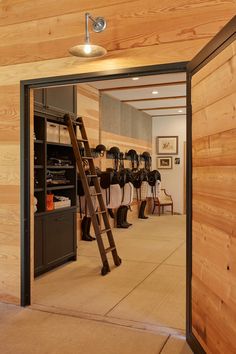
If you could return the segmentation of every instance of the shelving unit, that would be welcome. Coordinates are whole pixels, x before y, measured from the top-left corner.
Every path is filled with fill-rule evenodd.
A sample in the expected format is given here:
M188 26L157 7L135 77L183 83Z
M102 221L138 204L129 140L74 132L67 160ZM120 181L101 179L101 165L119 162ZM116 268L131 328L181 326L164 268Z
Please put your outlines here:
M77 238L76 233L76 214L77 192L77 176L75 160L71 144L47 141L47 123L59 124L60 127L65 125L63 117L66 112L60 109L46 107L41 104L36 103L34 113L34 131L35 135L34 146L34 195L37 199L37 210L35 213L35 239L34 244L35 266L35 276L40 275L68 261L76 259ZM70 199L71 206L62 207L52 210L47 210L47 195L50 194L54 196L66 197ZM71 161L66 166L49 164L50 158ZM62 180L64 182L59 185L54 174L58 174ZM55 177L50 179L51 183L47 183L47 176L48 172Z

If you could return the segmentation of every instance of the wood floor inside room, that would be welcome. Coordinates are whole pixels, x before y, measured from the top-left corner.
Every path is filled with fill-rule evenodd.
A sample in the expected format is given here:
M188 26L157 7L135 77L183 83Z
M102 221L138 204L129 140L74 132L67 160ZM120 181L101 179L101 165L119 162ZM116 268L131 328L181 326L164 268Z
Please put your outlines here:
M176 216L164 215L160 216L151 216L146 220L136 220L133 226L128 229L115 229L114 234L119 254L122 259L122 264L119 268L113 267L111 273L104 277L100 276L101 265L96 242L88 242L80 241L78 247L78 262L72 262L36 279L34 283L33 294L33 308L67 315L71 315L86 319L94 319L99 321L122 325L138 329L147 329L172 334L185 334L185 294L186 290L185 279L186 268L185 261L185 216Z

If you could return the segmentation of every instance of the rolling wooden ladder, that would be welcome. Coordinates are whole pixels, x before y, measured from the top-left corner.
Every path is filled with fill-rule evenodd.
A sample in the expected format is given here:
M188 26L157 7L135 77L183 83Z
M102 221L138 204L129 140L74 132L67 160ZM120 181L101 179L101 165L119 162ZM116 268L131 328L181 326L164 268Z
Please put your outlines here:
M96 171L87 136L82 117L78 117L74 122L69 115L65 115L64 119L69 131L71 141L76 161L83 187L91 219L93 225L98 246L103 266L102 265L101 274L105 275L110 272L110 268L107 257L107 253L111 252L113 257L114 263L117 267L121 264L121 260L118 255L107 213ZM93 207L92 197L96 195L100 209L101 210L97 211ZM83 165L83 160L87 160L89 165L90 174L86 175ZM105 248L102 237L102 234L107 234L109 244L109 248ZM91 194L88 182L88 178L91 178L95 189L95 193ZM98 215L102 216L105 228L102 230L97 217ZM75 125L79 127L81 135L81 139L78 139L74 128ZM83 146L84 148L84 157L81 153Z

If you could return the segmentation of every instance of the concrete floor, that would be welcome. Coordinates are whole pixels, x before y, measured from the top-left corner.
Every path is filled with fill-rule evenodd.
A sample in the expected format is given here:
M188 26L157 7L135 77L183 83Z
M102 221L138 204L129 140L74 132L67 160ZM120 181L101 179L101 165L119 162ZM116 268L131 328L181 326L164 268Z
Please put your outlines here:
M111 273L104 277L100 277L100 260L96 243L80 241L78 248L78 261L70 263L35 280L33 291L33 305L40 305L40 309L53 307L58 312L60 310L73 312L82 317L95 316L111 322L126 321L133 322L139 329L145 326L160 327L165 328L172 333L184 333L185 327L185 216L152 216L147 220L137 220L130 229L114 229L114 236L119 254L122 259L122 265L117 268L113 267Z
M0 353L5 354L103 354L188 354L192 353L186 343L184 337L178 336L172 336L165 334L159 334L148 331L143 331L126 327L98 322L65 315L49 313L27 308L26 309L15 306L0 303Z
M78 353L89 354L124 354L128 353L143 354L187 354L191 353L185 341L184 335L185 329L185 218L181 216L152 216L147 220L138 220L129 230L117 229L114 234L118 250L122 260L122 264L119 268L112 267L112 272L104 277L100 277L100 259L95 242L80 242L78 252L78 261L68 264L37 279L34 284L33 293L33 304L32 308L24 309L10 305L0 304L0 353L19 353L29 354L33 353L48 354Z

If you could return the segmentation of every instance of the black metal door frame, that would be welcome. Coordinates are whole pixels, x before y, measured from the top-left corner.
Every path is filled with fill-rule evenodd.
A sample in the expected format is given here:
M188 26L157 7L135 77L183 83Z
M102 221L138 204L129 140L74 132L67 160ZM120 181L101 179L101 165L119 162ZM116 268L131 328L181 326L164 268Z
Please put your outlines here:
M187 267L189 268L187 271L187 285L186 308L187 317L186 338L188 343L196 354L205 354L204 350L192 332L192 301L191 303L192 293L191 285L192 277L192 115L191 92L191 85L192 77L202 68L213 59L229 45L236 40L236 16L234 16L218 34L187 64L187 134L188 138L187 143L187 175L186 180L187 184L186 188L187 192L187 208L188 212L187 223Z
M135 76L155 75L168 73L187 72L187 146L186 191L187 213L186 217L187 223L187 231L186 240L187 246L186 255L187 259L186 276L186 333L187 341L195 353L205 353L203 349L192 332L192 322L191 309L192 311L191 296L192 260L192 123L191 94L191 77L204 66L226 47L236 39L236 15L200 52L190 63L183 62L117 70L92 73L87 73L75 75L70 75L21 81L20 86L20 149L21 189L21 295L21 306L26 306L31 304L31 284L30 243L30 225L31 221L30 208L30 124L30 89L45 87L77 84L87 82L125 78Z
M147 76L171 73L186 72L187 68L187 62L180 62L171 64L155 65L142 67L91 73L87 73L75 75L70 75L55 77L43 78L21 81L21 95L20 126L20 157L21 179L21 260L21 306L27 306L31 304L31 265L30 260L31 248L30 241L31 237L30 232L31 217L30 210L30 181L31 177L30 170L30 90L36 88L65 85L73 85L81 83L86 83L94 81L108 80L138 76ZM187 200L191 199L190 192L186 188ZM191 146L191 142L190 137L187 136L187 146ZM189 313L187 313L187 324L189 320ZM189 266L187 266L187 272L190 270ZM187 210L187 218L190 217ZM189 279L189 273L185 276Z

